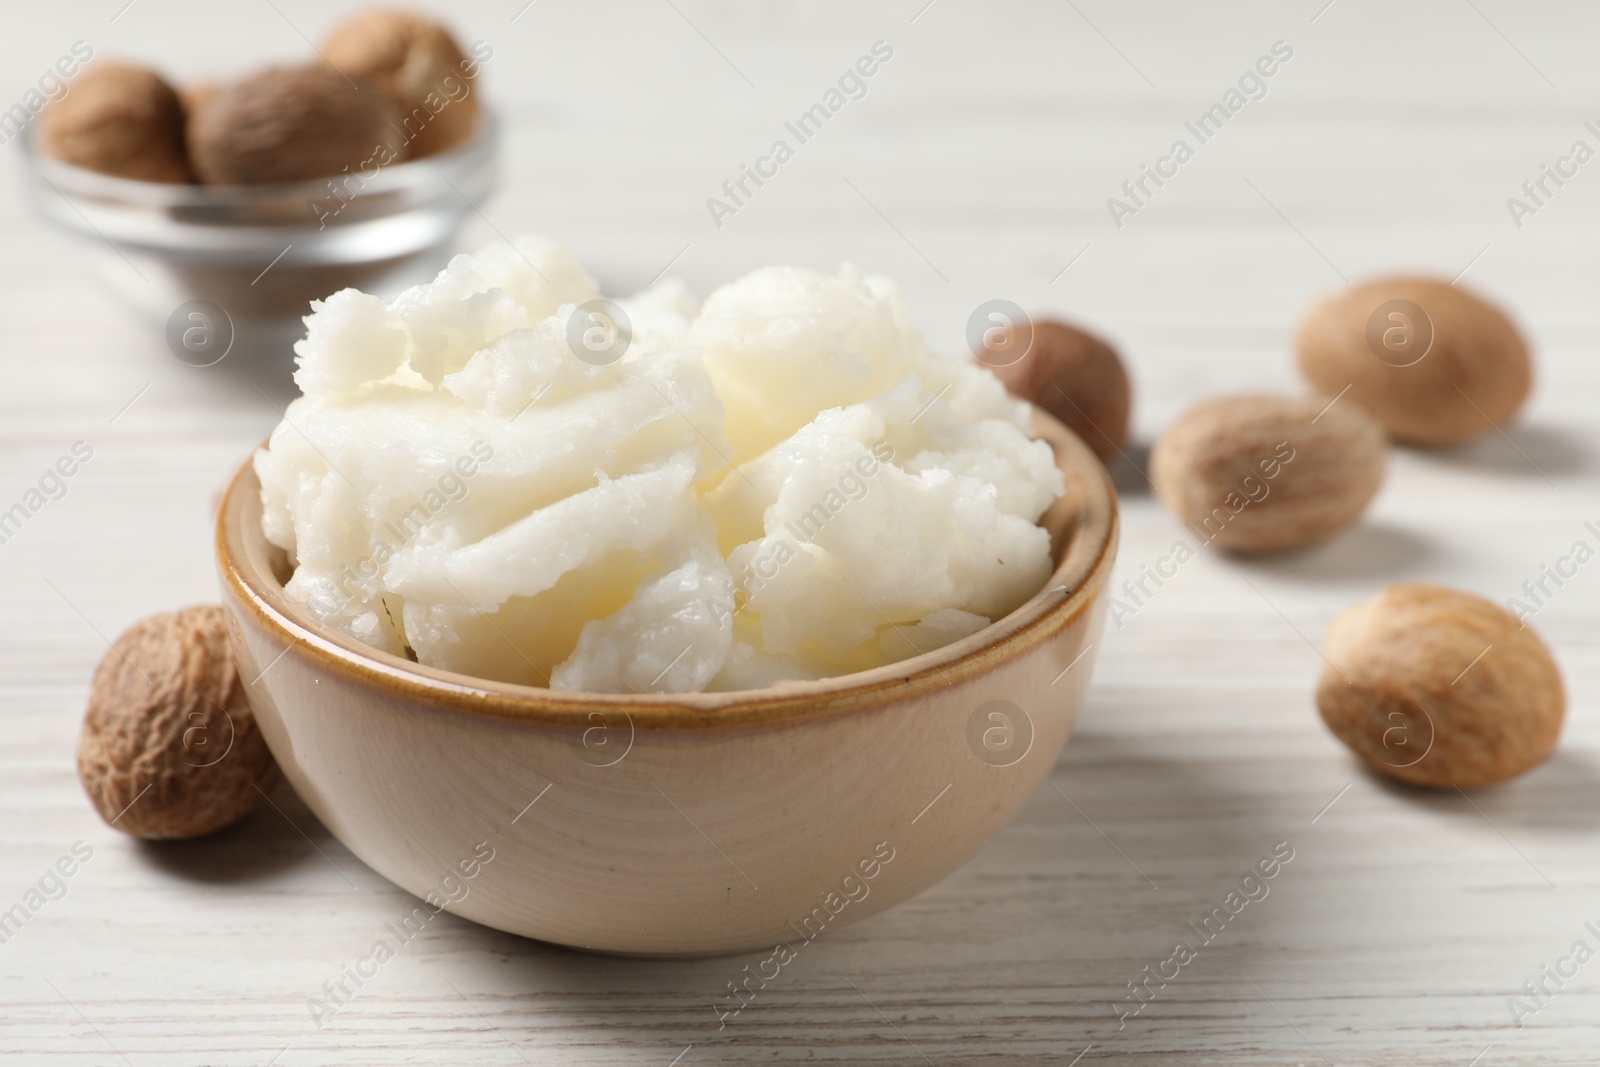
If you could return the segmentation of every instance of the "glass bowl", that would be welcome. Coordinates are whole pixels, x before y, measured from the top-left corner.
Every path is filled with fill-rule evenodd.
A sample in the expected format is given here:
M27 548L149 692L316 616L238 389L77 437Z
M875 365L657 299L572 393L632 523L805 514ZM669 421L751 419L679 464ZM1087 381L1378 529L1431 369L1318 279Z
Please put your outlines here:
M184 336L194 301L206 301L225 312L234 338L248 346L284 347L303 334L309 302L349 286L386 296L429 278L446 262L462 222L493 189L498 151L500 122L488 112L469 141L437 155L307 182L250 186L177 185L119 178L58 161L38 153L30 131L24 138L25 185L36 212L77 239L104 283L168 334L169 344Z

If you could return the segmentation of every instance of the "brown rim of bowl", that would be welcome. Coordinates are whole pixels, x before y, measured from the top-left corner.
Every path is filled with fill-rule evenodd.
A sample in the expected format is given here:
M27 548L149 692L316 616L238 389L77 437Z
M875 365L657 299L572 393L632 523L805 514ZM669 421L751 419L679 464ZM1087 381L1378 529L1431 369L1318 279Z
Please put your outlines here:
M1093 602L1114 561L1119 523L1116 496L1107 472L1086 445L1054 418L1034 407L1032 435L1050 444L1067 478L1067 492L1050 509L1076 509L1070 519L1064 510L1059 562L1042 589L1013 612L969 637L908 659L866 671L817 680L785 682L758 690L665 694L566 692L483 679L432 668L379 650L319 625L288 599L272 570L271 547L260 530L260 493L252 462L247 458L227 488L217 519L216 548L220 576L238 600L251 608L257 624L328 669L367 684L396 690L449 711L562 727L592 726L591 714L625 712L634 729L676 730L758 725L774 726L843 714L871 705L891 690L901 700L980 675L1040 645L1076 620Z

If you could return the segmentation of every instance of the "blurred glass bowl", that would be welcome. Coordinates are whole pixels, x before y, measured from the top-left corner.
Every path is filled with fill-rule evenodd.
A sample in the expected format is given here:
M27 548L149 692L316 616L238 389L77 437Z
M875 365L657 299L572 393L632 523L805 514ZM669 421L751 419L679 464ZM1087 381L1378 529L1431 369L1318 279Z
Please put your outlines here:
M389 297L406 286L430 279L445 264L462 223L493 188L499 143L499 120L486 113L475 137L453 149L427 158L379 167L369 174L350 174L300 183L251 186L174 185L127 179L95 172L43 156L36 150L30 130L24 141L25 182L37 213L77 238L108 287L160 326L170 325L176 310L193 301L210 301L226 312L237 340L247 347L283 348L303 334L309 302L350 286Z

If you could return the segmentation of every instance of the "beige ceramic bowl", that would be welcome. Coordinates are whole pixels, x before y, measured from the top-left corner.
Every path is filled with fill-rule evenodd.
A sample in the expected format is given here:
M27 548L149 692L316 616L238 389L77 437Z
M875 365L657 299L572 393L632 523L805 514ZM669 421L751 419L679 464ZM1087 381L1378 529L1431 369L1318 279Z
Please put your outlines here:
M627 695L556 692L474 679L417 665L324 630L282 593L287 561L261 534L259 484L247 463L223 502L216 539L221 583L239 669L264 735L294 788L333 834L369 866L410 892L490 927L579 948L636 955L693 955L792 946L904 900L953 872L1008 823L1049 774L1071 730L1090 677L1118 530L1114 492L1096 457L1055 420L1036 412L1035 433L1053 447L1069 491L1045 516L1058 566L1045 588L1010 615L965 640L887 667L842 677L729 694Z

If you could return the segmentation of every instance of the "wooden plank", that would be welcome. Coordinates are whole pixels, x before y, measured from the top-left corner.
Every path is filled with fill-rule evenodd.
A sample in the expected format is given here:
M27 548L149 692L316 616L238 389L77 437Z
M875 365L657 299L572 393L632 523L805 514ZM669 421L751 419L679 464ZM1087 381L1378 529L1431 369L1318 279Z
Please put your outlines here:
M183 367L150 329L85 285L80 261L13 196L0 201L0 312L11 384L0 396L0 507L16 498L76 439L94 446L94 460L0 552L0 691L8 733L0 751L0 907L10 905L79 839L95 855L0 953L0 1049L18 1063L436 1064L975 1063L1570 1065L1593 1063L1600 964L1585 968L1518 1029L1506 1001L1600 922L1600 715L1600 571L1583 571L1535 620L1564 664L1573 708L1557 758L1519 782L1468 798L1400 790L1363 773L1322 728L1310 700L1322 631L1338 609L1401 577L1448 582L1503 600L1600 517L1593 250L1600 233L1600 175L1585 169L1519 230L1504 200L1585 132L1597 14L1591 7L1300 5L1042 5L723 5L685 1L618 14L570 4L450 4L465 36L494 43L485 85L509 120L503 191L484 208L495 229L551 231L615 286L643 283L669 262L702 293L760 263L855 261L897 277L932 345L955 353L970 308L995 294L1091 323L1123 344L1138 380L1136 434L1146 442L1198 395L1298 385L1288 348L1304 305L1349 278L1398 267L1456 274L1513 306L1539 349L1540 388L1519 427L1458 451L1396 454L1389 482L1364 527L1314 552L1248 564L1204 552L1122 627L1109 627L1081 725L1054 775L1014 825L951 879L878 918L828 934L723 1029L712 1006L749 958L647 963L583 956L441 917L318 1029L306 1004L412 902L330 839L292 794L217 840L156 848L125 840L95 819L76 783L72 759L89 672L114 633L145 613L214 597L209 525L215 492L276 420L269 367ZM76 38L111 53L165 57L187 77L300 55L340 4L187 11L116 1L94 9L38 5L10 13L0 52L14 95ZM869 90L720 230L703 201L878 38L897 49ZM1278 37L1297 48L1269 89L1119 231L1103 203ZM1220 901L1240 872L1281 841L1296 853L1279 877L1136 1015L1120 1021L1112 1007ZM1164 551L1180 531L1125 469L1123 576ZM479 219L464 244L496 238Z

